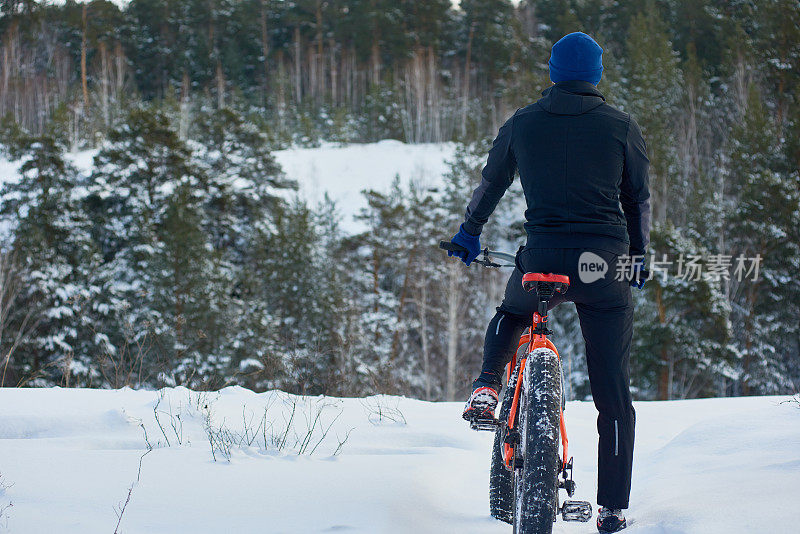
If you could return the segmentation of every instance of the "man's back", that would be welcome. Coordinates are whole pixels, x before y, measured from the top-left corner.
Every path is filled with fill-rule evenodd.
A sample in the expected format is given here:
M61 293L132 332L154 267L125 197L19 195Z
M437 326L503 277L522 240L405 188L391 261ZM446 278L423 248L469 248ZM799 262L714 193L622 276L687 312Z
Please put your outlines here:
M465 227L481 225L508 185L514 170L518 168L527 203L525 227L529 237L529 245L572 247L596 246L621 254L643 255L647 244L647 227L649 223L649 201L646 148L638 127L629 115L609 106L595 86L585 81L568 81L551 86L539 101L517 111L500 130L483 172L484 182L468 208Z
M513 118L512 148L517 160L521 181L527 202L526 229L530 233L581 233L604 234L626 241L625 220L619 202L620 185L625 158L625 146L629 121L629 116L607 105L594 87L588 82L566 82L569 87L552 86L540 101L521 109Z

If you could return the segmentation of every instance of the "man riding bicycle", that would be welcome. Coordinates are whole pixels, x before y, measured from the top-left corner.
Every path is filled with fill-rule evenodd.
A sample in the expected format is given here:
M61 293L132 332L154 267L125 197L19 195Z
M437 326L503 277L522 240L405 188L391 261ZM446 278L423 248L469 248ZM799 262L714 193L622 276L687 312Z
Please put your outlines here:
M569 293L555 296L548 304L551 308L566 300L575 303L585 344L592 397L599 413L598 488L598 530L603 533L619 531L627 526L622 510L628 508L631 482L635 416L629 388L629 359L634 311L630 286L641 288L647 277L644 258L649 242L650 218L648 159L640 128L630 115L608 105L596 86L602 77L602 48L588 35L578 32L566 35L553 46L549 63L552 85L537 102L518 110L499 130L482 173L482 178L466 210L465 221L451 241L468 252L451 252L469 265L481 253L479 234L518 170L527 205L526 220L527 244L517 253L516 267L507 284L503 301L489 324L485 338L482 370L475 382L463 416L470 420L476 413L493 416L498 400L503 369L512 357L523 329L529 324L537 303L522 289L522 277L525 272L566 273L572 282ZM631 280L618 280L619 263L634 260ZM591 277L582 266L594 265Z

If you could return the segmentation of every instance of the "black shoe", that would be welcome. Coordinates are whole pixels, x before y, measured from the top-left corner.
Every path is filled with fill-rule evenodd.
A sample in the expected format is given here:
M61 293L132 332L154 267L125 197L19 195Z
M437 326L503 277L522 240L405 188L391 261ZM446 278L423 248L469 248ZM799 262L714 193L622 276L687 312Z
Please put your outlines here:
M598 512L597 524L598 532L601 534L607 534L614 533L626 528L626 520L621 509L610 509L601 507Z

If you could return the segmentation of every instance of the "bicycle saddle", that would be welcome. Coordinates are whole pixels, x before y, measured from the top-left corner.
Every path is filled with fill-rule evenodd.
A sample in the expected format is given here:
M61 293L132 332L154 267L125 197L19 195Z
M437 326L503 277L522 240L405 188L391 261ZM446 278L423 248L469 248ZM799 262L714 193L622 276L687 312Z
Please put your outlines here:
M547 273L524 273L522 281L523 288L527 291L534 290L544 298L550 298L556 292L564 294L569 286L569 277L566 275Z

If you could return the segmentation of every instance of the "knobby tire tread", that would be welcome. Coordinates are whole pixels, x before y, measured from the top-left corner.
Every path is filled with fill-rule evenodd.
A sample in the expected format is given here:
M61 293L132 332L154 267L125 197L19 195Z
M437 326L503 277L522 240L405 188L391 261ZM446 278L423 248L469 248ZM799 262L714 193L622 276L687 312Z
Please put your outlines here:
M519 406L526 421L521 421L520 428L524 444L524 462L522 468L516 471L514 484L515 498L514 534L551 534L558 507L558 477L560 460L558 452L560 437L559 416L562 400L560 363L556 354L548 349L536 349L527 361L527 368L523 378L527 383L527 393Z
M514 504L513 481L513 474L505 467L503 458L504 446L504 438L502 430L498 429L495 433L491 462L489 493L490 512L493 517L509 524L513 524ZM511 407L516 381L516 373L512 373L512 376L504 391L499 414L499 421L507 421Z

